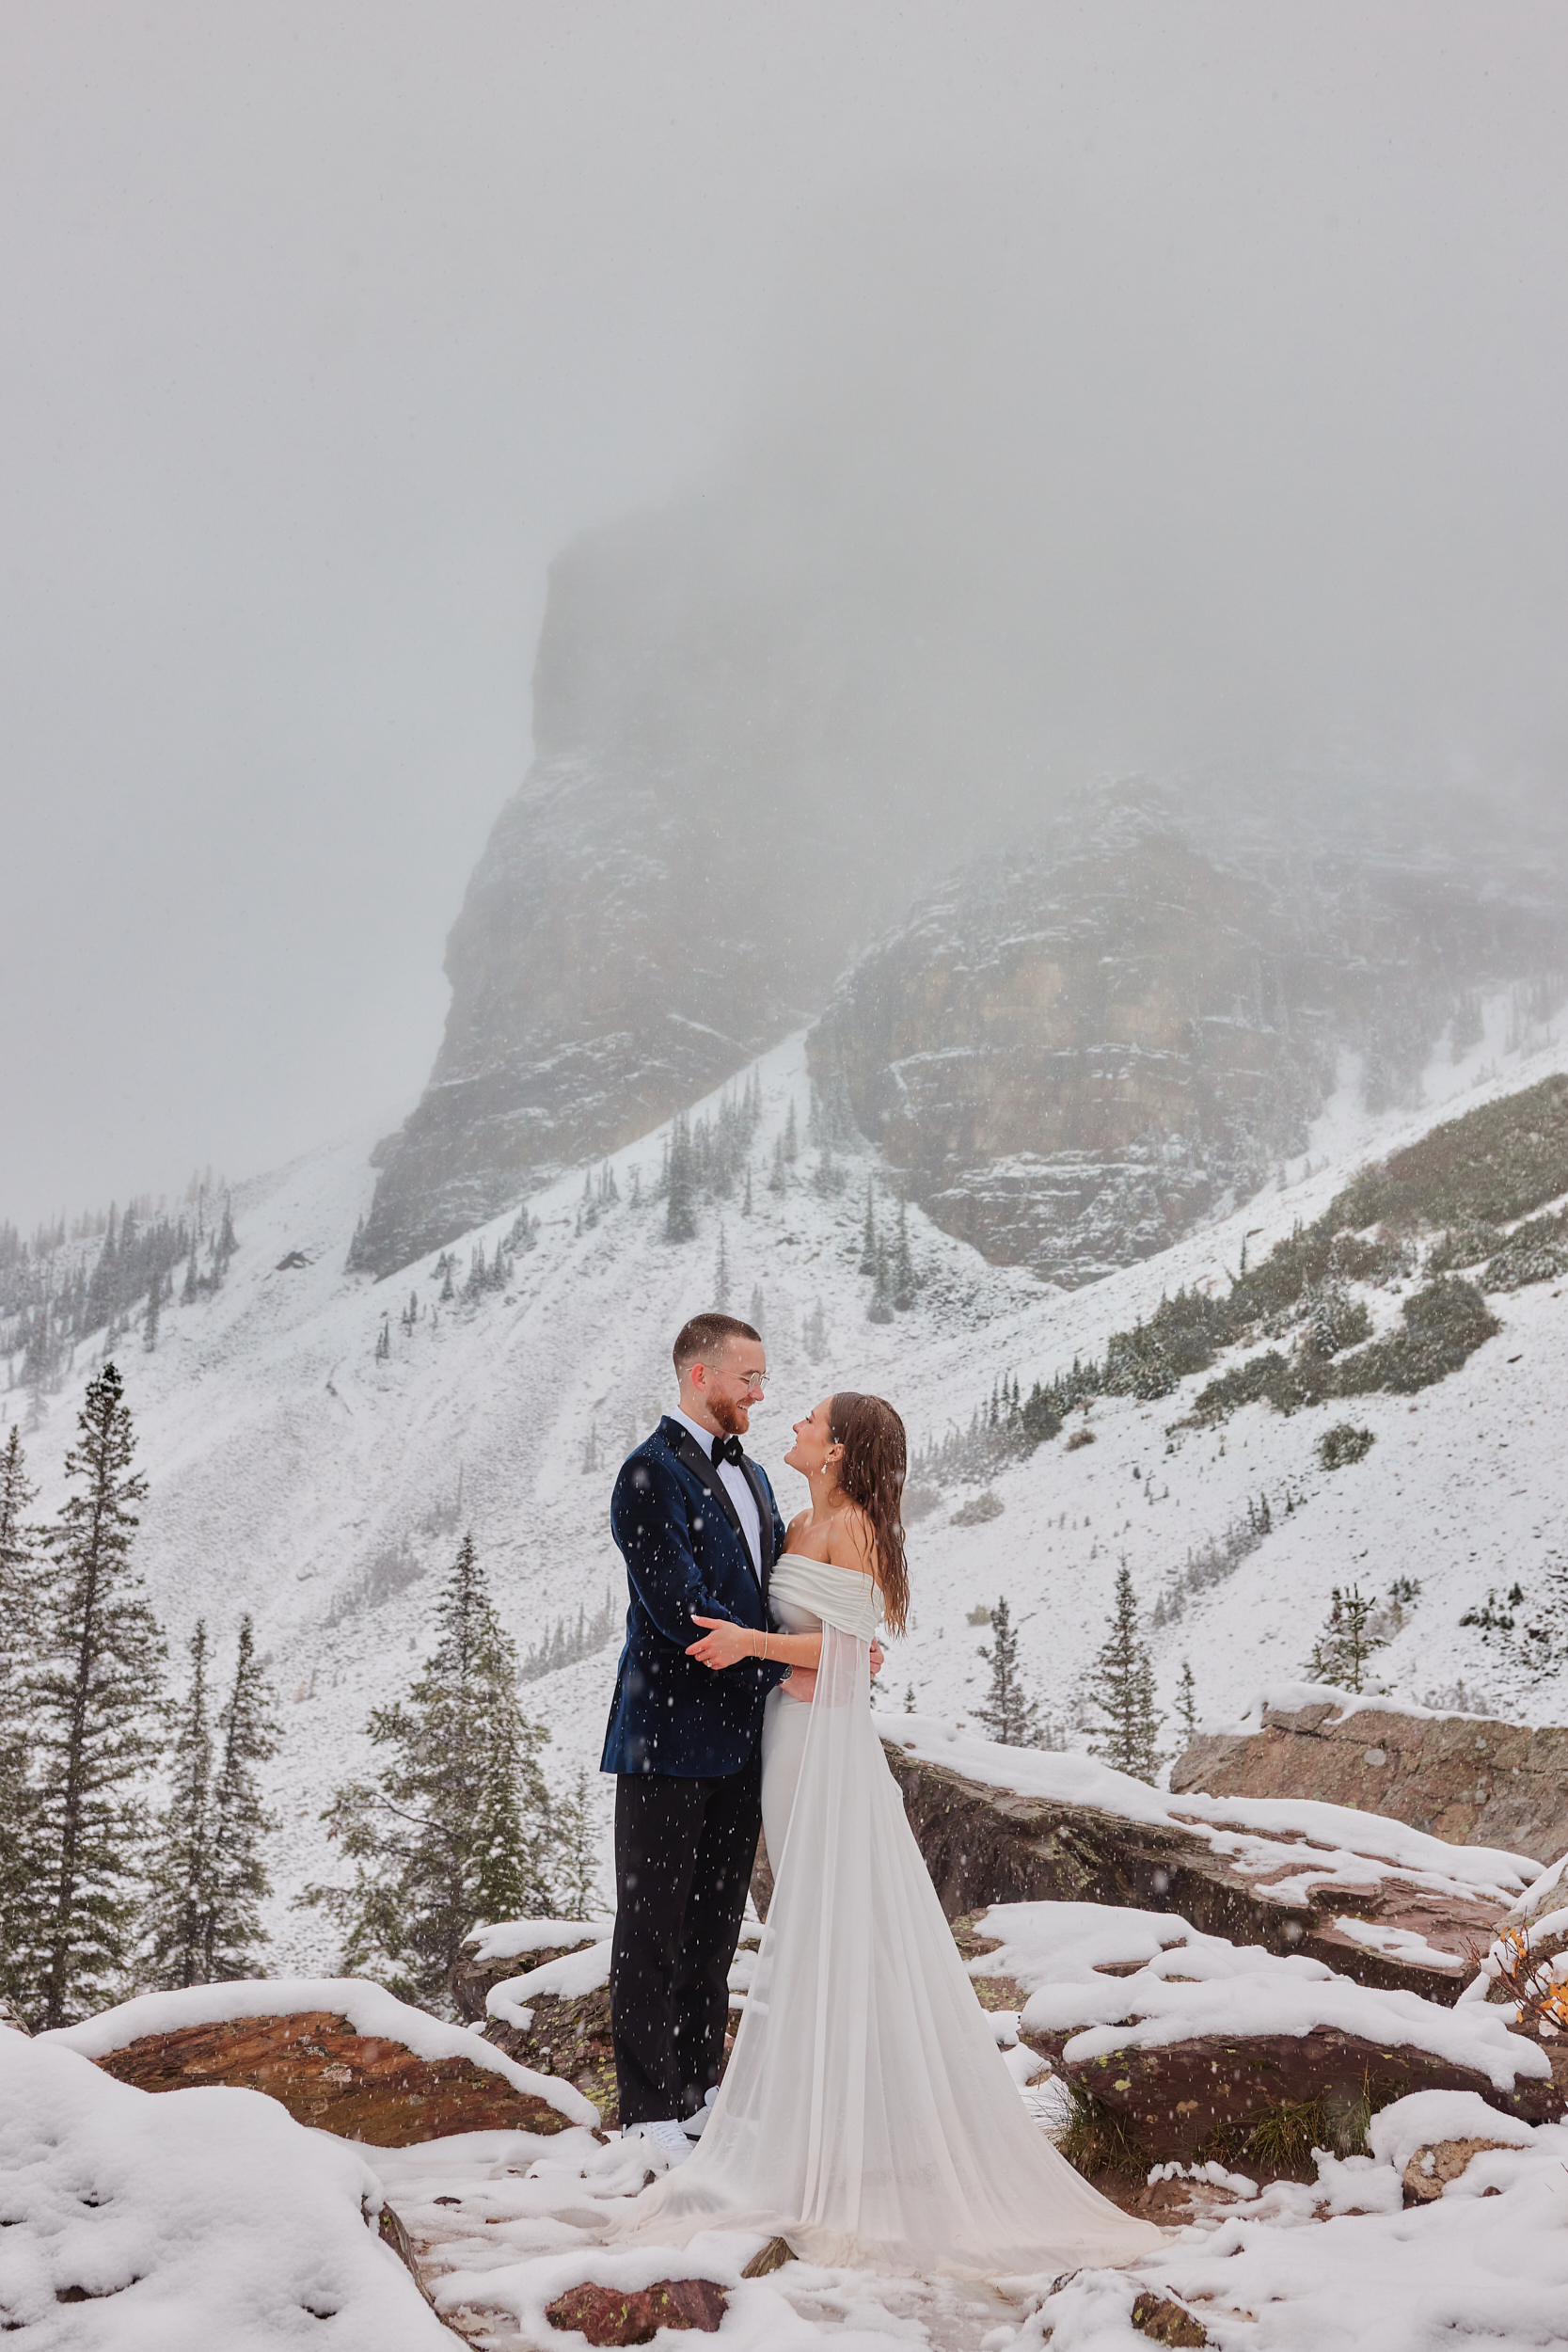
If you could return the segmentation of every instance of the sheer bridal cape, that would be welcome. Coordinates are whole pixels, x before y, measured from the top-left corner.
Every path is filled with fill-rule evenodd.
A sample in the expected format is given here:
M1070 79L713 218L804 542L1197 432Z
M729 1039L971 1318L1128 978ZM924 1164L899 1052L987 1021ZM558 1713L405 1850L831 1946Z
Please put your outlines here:
M765 1802L770 1825L778 1819L778 1777L800 1767L763 1941L725 2078L693 2157L643 2191L618 2230L677 2243L713 2227L783 2235L807 2260L901 2273L1014 2274L1126 2263L1157 2250L1163 2233L1104 2201L1055 2151L1029 2117L955 1947L882 1751L869 1708L869 1642L878 1615L876 1590L865 1577L786 1554L771 1578L771 1599L784 1620L823 1623L823 1652L812 1703L774 1695L764 1740Z

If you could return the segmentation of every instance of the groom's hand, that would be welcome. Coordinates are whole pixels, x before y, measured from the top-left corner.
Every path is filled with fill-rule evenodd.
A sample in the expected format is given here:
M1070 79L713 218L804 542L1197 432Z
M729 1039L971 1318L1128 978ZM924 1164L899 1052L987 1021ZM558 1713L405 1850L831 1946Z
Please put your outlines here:
M870 1675L874 1678L879 1674L885 1661L884 1654L879 1642L874 1637L871 1643L869 1656Z
M739 1626L726 1619L702 1616L692 1612L692 1622L708 1629L703 1638L688 1646L686 1654L713 1670L721 1670L757 1655L757 1634L751 1629Z

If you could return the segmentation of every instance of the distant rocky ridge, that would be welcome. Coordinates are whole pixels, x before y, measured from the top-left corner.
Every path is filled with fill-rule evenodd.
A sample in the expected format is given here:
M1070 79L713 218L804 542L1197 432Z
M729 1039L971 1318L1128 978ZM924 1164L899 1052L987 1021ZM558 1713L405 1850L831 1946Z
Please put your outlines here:
M692 503L586 536L554 565L534 676L535 767L495 825L448 942L451 1016L425 1094L403 1129L376 1147L377 1192L352 1262L384 1276L508 1208L562 1171L637 1139L826 1008L812 1048L818 1072L842 1064L856 1117L937 1220L992 1257L1072 1284L1157 1249L1301 1147L1345 1044L1361 1051L1372 1097L1398 1101L1470 988L1560 969L1560 913L1535 840L1509 851L1502 822L1433 842L1430 801L1410 795L1379 832L1370 790L1349 783L1089 792L1019 848L1020 811L1060 805L1060 795L938 757L906 710L883 710L852 649L864 621L802 543L790 578L759 562L746 517Z
M1253 1193L1286 1156L1302 1152L1347 1047L1361 1055L1363 1088L1373 1108L1408 1099L1443 1031L1475 1017L1474 992L1549 970L1560 958L1560 914L1531 884L1467 867L1457 853L1400 856L1363 838L1335 839L1291 818L1243 843L1224 838L1210 811L1135 787L1089 797L1026 845L986 856L922 898L908 919L848 972L809 1044L819 1083L841 1070L856 1117L934 1220L987 1255L1072 1286L1163 1249L1198 1220Z

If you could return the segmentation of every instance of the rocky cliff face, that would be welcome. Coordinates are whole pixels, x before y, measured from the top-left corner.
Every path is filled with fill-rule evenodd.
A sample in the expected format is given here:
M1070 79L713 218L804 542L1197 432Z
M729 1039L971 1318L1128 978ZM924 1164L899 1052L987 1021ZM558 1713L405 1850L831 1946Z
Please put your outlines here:
M673 509L588 536L555 565L534 678L536 766L494 829L448 943L451 1012L426 1093L403 1130L377 1148L378 1187L354 1262L382 1276L509 1207L546 1179L644 1134L826 1005L854 955L888 923L899 928L849 974L818 1037L817 1065L843 1063L857 1116L941 1220L989 1254L1073 1282L1153 1249L1299 1147L1346 1042L1364 1054L1369 1090L1397 1100L1472 978L1547 969L1541 924L1519 926L1513 884L1488 901L1464 853L1409 855L1397 826L1375 847L1354 791L1307 822L1279 789L1185 796L1182 814L1144 795L1098 795L1021 852L999 853L934 889L935 877L1011 836L1053 797L1024 774L1020 745L998 747L974 680L960 692L933 651L885 580L858 578L811 501L777 489Z
M929 850L927 836L889 822L897 766L866 755L844 709L832 623L800 580L751 570L745 528L692 508L587 537L555 564L534 677L535 768L497 822L450 937L446 963L453 1003L427 1092L404 1128L378 1147L379 1184L354 1262L384 1275L508 1206L555 1172L633 1139L702 1094L822 1006L854 948L899 911Z
M984 858L921 899L911 916L850 971L812 1039L813 1070L825 1089L842 1073L855 1116L936 1220L997 1262L1022 1263L1070 1286L1163 1248L1199 1218L1256 1188L1283 1157L1302 1151L1346 1048L1361 1055L1363 1086L1375 1107L1408 1096L1445 1025L1472 1017L1475 988L1544 968L1557 952L1555 913L1445 856L1402 857L1349 834L1342 848L1289 821L1222 847L1214 812L1181 814L1160 794L1128 790L1093 798L1022 850Z

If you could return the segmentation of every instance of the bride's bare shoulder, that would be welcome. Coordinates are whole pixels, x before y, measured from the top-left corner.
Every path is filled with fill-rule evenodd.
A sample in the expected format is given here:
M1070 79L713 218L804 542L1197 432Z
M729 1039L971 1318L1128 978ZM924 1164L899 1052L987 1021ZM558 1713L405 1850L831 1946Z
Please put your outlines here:
M851 1502L835 1514L831 1524L829 1542L829 1560L832 1565L868 1576L877 1581L877 1550L874 1528L868 1515Z

